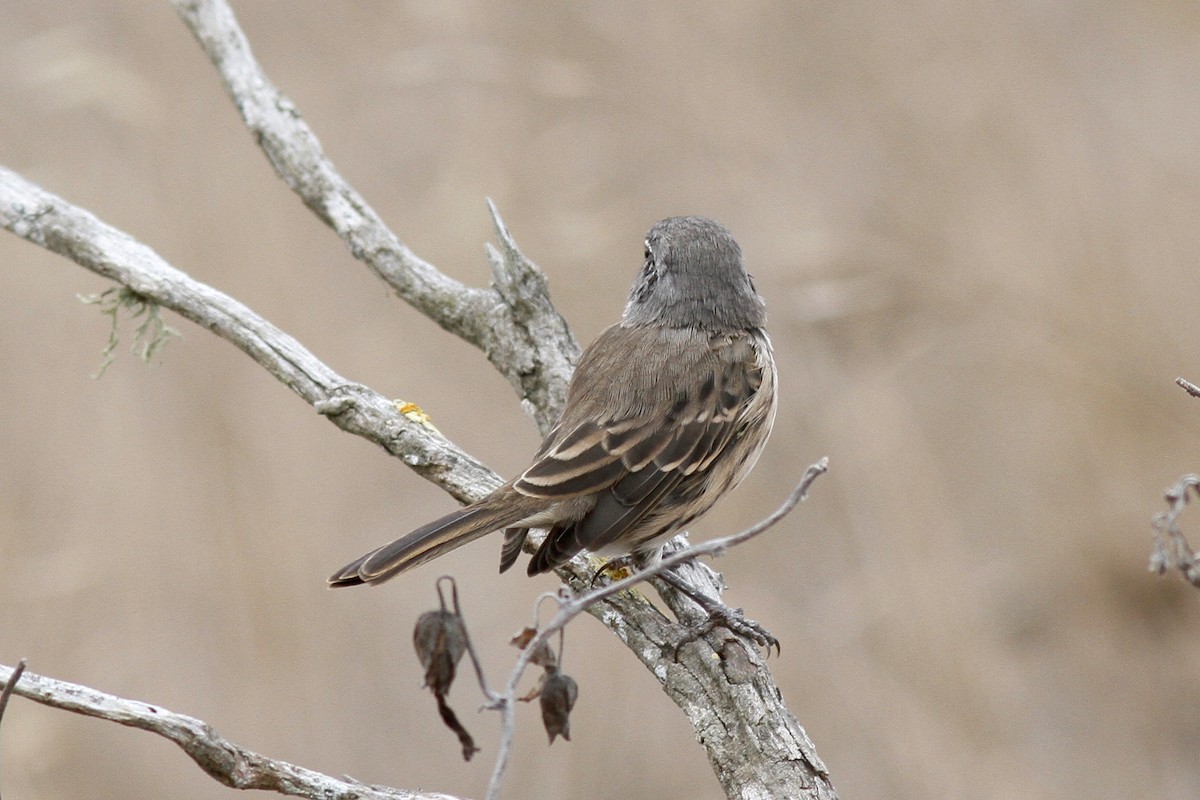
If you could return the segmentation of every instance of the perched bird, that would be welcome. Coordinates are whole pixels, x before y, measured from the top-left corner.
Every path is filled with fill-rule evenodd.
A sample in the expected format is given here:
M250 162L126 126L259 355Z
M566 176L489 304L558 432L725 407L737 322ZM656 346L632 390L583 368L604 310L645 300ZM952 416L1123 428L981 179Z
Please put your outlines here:
M622 320L602 333L580 357L561 416L524 472L477 502L420 527L348 564L328 579L332 587L381 582L495 530L507 529L501 556L501 573L515 563L530 527L549 530L528 565L530 576L554 569L584 550L610 556L654 554L663 542L706 511L750 471L770 434L776 411L776 377L771 345L765 330L765 307L743 265L741 249L725 226L702 217L673 217L654 224L645 238L645 262L633 286Z

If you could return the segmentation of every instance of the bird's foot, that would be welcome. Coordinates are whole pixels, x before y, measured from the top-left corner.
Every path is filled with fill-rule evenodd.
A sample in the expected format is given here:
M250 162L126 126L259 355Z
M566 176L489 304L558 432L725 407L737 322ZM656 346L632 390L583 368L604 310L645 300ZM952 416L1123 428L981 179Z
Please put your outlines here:
M741 609L728 607L718 599L700 591L674 572L668 571L661 575L662 579L675 589L691 599L708 615L706 620L688 631L675 649L696 640L718 628L724 628L736 636L750 640L761 647L781 653L780 641L768 630L757 622L746 617Z
M677 645L677 649L710 633L717 628L724 628L736 636L747 639L766 649L769 654L773 648L778 656L781 652L781 644L773 634L759 623L744 616L743 609L726 606L718 601L711 604L700 603L709 617L704 622L689 629L682 639Z

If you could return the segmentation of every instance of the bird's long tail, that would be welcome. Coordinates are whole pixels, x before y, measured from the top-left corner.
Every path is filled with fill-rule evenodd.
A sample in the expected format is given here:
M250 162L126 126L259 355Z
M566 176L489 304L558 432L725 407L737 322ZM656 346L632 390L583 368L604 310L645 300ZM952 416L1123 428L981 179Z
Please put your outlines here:
M500 508L483 505L472 505L444 516L414 530L360 557L333 574L328 580L329 587L335 587L381 583L403 572L521 519L529 510L514 507Z

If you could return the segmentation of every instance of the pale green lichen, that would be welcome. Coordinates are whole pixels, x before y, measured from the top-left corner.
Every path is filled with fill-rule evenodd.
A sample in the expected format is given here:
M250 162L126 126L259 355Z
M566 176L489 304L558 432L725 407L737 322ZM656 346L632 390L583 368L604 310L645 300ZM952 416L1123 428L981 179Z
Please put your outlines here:
M122 309L131 320L141 319L135 330L131 352L148 364L172 337L181 337L180 333L163 321L159 304L123 286L111 288L98 294L76 296L84 304L97 305L102 313L112 318L108 341L102 352L103 361L94 378L100 378L115 359L115 352L119 342L119 322Z

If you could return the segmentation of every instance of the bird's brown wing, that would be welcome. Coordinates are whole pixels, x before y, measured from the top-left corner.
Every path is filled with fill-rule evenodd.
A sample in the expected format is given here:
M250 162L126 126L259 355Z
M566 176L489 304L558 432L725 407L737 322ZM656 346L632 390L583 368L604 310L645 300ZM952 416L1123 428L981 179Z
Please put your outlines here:
M630 403L626 386L610 384L611 399L589 386L596 396L593 408L627 413L598 413L578 419L565 418L547 440L534 463L513 483L517 491L532 497L564 499L595 495L595 503L577 520L565 520L553 529L529 565L531 575L563 564L582 549L598 550L633 535L629 550L642 541L637 526L669 495L682 501L690 494L682 488L697 482L734 437L743 423L743 413L763 381L751 335L724 335L705 340L683 339L677 332L665 331L661 348L637 368L656 371L642 385L654 387L649 403ZM521 542L513 536L501 557L510 565Z

